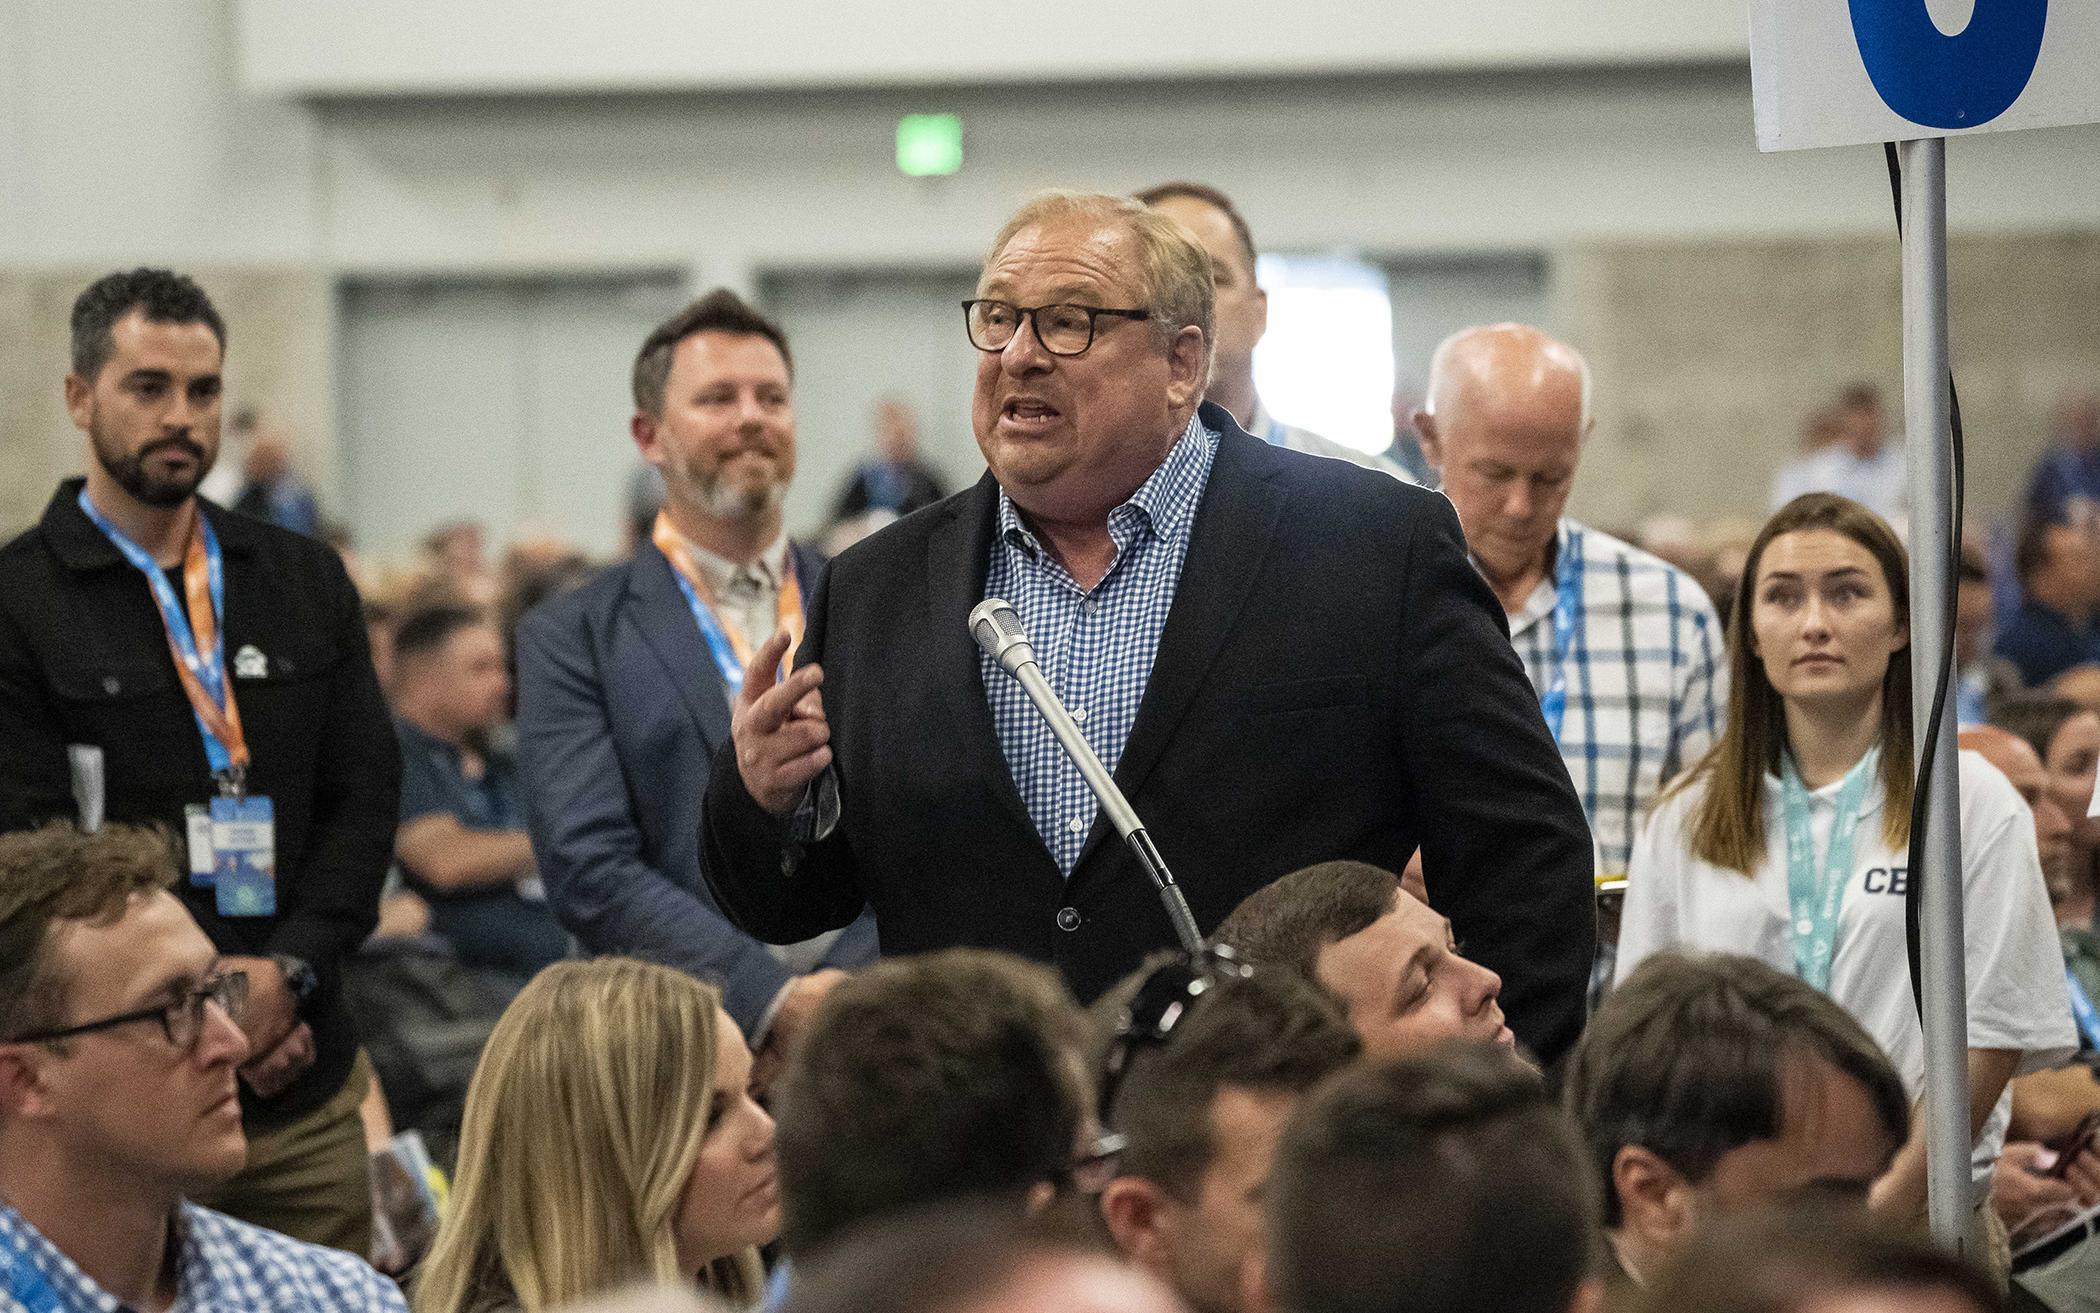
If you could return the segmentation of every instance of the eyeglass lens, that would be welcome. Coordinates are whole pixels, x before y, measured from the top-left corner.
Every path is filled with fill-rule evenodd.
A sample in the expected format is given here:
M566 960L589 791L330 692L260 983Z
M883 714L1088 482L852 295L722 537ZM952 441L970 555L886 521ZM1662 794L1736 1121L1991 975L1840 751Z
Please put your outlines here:
M1038 339L1046 350L1054 354L1071 355L1082 353L1090 346L1094 331L1094 314L1089 308L1070 304L1050 305L1027 311L1006 302L979 300L970 305L968 321L971 340L980 350L1001 350L1014 339L1024 316L1032 318Z
M216 1002L229 1018L237 1023L244 1012L248 994L248 980L245 972L229 972L210 980L169 1007L161 1017L169 1039L176 1047L186 1049L195 1043L203 1028L206 1003Z

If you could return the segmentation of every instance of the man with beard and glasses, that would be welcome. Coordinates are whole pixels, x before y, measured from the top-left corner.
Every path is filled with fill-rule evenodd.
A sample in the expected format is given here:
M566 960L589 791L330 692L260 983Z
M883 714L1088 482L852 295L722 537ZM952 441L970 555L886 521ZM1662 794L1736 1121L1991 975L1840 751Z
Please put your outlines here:
M218 507L195 493L219 452L225 325L204 292L186 276L140 268L99 279L75 301L66 400L71 419L89 438L87 477L62 482L39 524L0 551L0 829L16 830L67 817L89 831L106 821L160 825L185 843L181 898L228 966L249 979L240 1087L249 1150L245 1170L198 1202L297 1238L363 1252L371 1239L366 1149L357 1109L370 1079L337 991L340 964L373 929L396 822L400 756L370 659L358 593L328 546Z
M632 433L642 456L665 477L666 502L631 558L529 615L518 636L520 766L534 851L551 900L563 922L591 952L637 954L720 982L727 1008L760 1054L759 1080L767 1079L841 972L874 956L872 921L786 949L772 950L726 920L702 880L698 815L713 753L730 739L730 706L753 652L778 630L798 641L817 563L783 533L782 507L796 463L790 348L780 329L726 288L703 297L650 333L634 362Z

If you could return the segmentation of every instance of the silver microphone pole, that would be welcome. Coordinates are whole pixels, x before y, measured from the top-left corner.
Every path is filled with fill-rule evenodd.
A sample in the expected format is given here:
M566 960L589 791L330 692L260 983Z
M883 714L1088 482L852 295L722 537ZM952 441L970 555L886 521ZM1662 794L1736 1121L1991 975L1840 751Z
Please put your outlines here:
M1004 599L988 598L972 609L967 620L974 639L1023 688L1081 774L1110 821L1155 883L1167 914L1184 949L1192 954L1202 951L1205 943L1179 886L1146 829L1045 678L1016 612Z

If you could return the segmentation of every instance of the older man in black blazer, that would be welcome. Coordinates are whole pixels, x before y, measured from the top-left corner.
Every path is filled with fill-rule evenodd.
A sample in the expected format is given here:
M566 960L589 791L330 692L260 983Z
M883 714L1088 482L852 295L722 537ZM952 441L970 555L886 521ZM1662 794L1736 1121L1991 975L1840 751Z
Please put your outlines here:
M1420 846L1431 898L1452 920L1469 956L1501 972L1512 1029L1549 1060L1578 1034L1594 937L1590 833L1491 594L1468 562L1455 513L1441 497L1341 462L1269 448L1199 398L1208 367L1213 299L1208 258L1173 221L1120 198L1053 194L1028 203L1000 232L965 320L980 357L972 421L990 473L973 488L884 530L834 561L813 596L799 668L782 682L753 677L733 708L733 740L712 771L703 816L706 876L722 909L761 939L794 941L874 907L886 954L976 943L1056 963L1081 997L1093 997L1174 935L1150 879L1107 824L1015 685L975 648L964 619L989 594L1014 602L1052 682L1152 832L1206 931L1258 886L1314 861L1347 857L1398 870Z

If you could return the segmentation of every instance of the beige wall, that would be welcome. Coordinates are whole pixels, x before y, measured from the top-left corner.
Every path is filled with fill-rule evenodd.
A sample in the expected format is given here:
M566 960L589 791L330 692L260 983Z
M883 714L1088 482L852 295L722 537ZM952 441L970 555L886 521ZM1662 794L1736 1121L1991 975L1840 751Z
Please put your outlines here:
M208 290L229 325L226 414L250 404L281 420L293 434L306 467L324 475L336 469L333 447L333 302L329 280L314 271L231 270L188 270ZM39 516L58 479L81 472L86 458L83 438L70 422L63 405L62 382L68 367L69 309L80 290L104 269L71 273L0 274L0 370L0 517L0 539L28 525Z
M1846 382L1861 377L1882 386L1900 431L1902 334L1899 254L1893 238L1581 245L1562 251L1553 262L1559 322L1589 355L1596 377L1597 431L1575 494L1576 512L1600 524L1627 525L1661 510L1703 516L1739 511L1761 515L1772 473L1797 447L1805 416ZM1951 347L1965 420L1970 519L1979 522L2009 513L2047 436L2050 409L2066 389L2100 390L2100 233L1957 236L1950 245Z

